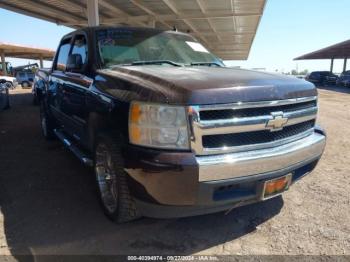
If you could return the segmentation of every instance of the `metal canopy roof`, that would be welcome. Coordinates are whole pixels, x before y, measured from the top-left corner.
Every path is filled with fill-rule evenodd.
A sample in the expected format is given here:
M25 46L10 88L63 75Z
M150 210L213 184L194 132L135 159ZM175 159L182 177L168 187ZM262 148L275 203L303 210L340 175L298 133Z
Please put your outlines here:
M105 25L147 26L165 29L171 29L175 26L179 31L191 33L210 50L218 56L225 60L244 60L248 58L250 49L265 6L266 0L98 0L99 8L100 24ZM87 0L0 0L0 7L6 9L23 14L53 22L58 24L77 28L87 26Z
M348 40L328 47L303 55L294 59L295 60L299 60L320 59L343 59L350 58L350 40Z
M38 60L42 59L45 60L52 60L55 54L55 50L40 48L25 46L14 44L0 42L0 53L4 54L7 57L20 58Z

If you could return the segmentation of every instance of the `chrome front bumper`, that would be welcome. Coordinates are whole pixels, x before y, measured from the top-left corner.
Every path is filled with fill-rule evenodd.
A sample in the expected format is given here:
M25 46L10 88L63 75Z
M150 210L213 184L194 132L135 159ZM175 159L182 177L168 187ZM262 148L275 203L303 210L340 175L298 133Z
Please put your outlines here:
M326 143L326 137L323 131L318 131L316 129L314 133L302 139L276 147L249 151L218 155L200 156L195 157L199 167L199 182L228 179L248 176L270 172L284 169L302 162L307 162L321 156L324 150Z

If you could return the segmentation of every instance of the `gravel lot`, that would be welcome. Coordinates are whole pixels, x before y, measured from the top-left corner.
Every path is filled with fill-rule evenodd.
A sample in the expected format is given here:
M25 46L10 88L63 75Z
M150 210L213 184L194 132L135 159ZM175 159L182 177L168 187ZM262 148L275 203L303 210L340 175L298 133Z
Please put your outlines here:
M105 218L101 211L95 195L94 180L91 170L87 169L57 142L47 142L42 138L39 127L38 108L31 105L30 91L20 90L11 93L12 109L0 113L0 254L9 254L15 256L22 254L36 255L41 254L190 254L216 255L235 254L325 254L329 255L342 254L350 255L350 181L349 177L350 129L350 91L344 88L340 89L320 89L320 113L319 122L328 131L328 142L324 157L314 172L299 182L281 197L266 202L236 209L227 215L221 213L189 218L164 220L145 219L122 225L115 225Z

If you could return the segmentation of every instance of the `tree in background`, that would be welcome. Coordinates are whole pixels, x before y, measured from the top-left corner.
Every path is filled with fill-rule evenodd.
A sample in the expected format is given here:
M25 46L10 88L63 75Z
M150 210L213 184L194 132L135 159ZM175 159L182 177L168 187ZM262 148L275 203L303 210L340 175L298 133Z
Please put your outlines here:
M300 72L298 73L301 75L306 75L310 72L306 69Z
M307 75L309 71L306 69L302 71L298 72L297 70L293 69L290 74L293 75Z

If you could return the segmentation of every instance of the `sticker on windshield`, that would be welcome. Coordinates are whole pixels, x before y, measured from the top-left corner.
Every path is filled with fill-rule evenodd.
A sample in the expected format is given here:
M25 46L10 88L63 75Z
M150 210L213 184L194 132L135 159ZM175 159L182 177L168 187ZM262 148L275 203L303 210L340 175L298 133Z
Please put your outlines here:
M209 51L201 44L196 42L186 41L186 44L190 46L194 51L198 52L202 52L209 53Z

